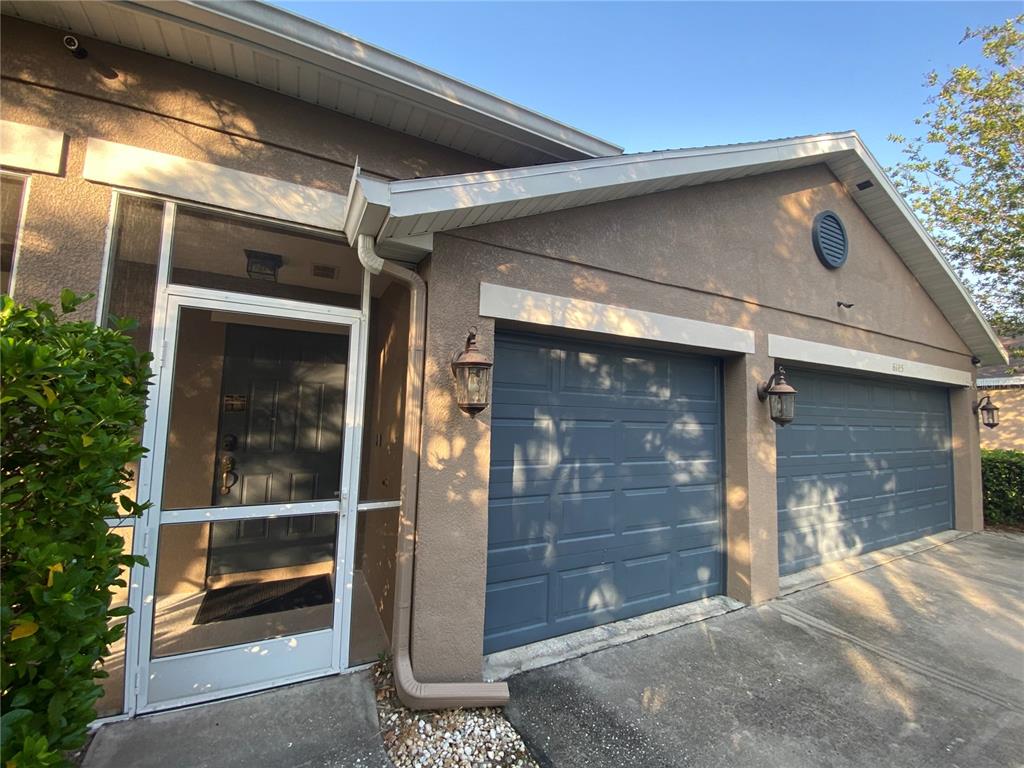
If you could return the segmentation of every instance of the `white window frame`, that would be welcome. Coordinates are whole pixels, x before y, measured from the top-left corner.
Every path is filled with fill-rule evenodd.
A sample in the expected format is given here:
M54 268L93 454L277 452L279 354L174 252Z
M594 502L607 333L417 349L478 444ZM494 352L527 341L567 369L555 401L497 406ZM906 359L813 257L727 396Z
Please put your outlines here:
M0 171L0 177L17 178L23 180L23 184L19 206L18 220L14 235L14 244L8 290L7 294L14 298L15 292L17 272L22 244L32 180L31 174L19 173L4 169Z

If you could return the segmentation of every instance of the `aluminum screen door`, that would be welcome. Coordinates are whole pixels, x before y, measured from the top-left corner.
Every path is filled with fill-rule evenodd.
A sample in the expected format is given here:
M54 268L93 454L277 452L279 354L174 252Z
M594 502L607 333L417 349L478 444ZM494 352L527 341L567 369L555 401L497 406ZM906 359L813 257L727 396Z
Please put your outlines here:
M721 522L722 494L720 368L717 360L636 348L499 332L496 342L491 447L487 595L484 651L492 652L721 593L722 589Z
M883 547L951 528L953 507L950 416L947 390L937 387L856 376L791 369L789 379L798 390L795 422L776 431L780 573L787 574L824 562Z
M361 320L358 311L174 286L168 295L155 433L153 498L142 616L145 655L139 683L140 712L203 701L339 671L344 653L343 625L347 617L348 532L354 486L357 372Z

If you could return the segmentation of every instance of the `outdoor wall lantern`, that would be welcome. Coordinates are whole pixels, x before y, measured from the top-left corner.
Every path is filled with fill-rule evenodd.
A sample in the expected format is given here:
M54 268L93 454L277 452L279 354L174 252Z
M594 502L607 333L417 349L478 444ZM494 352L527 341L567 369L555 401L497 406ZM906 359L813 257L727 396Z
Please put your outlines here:
M280 255L256 250L245 249L247 274L250 278L270 282L277 282L277 272L283 264L283 259Z
M977 415L980 411L982 423L987 427L992 429L999 425L998 407L993 404L989 395L985 395L976 402L973 407L973 412Z
M795 413L795 402L797 390L790 385L786 379L784 368L778 364L769 380L759 385L757 391L759 399L763 402L767 400L769 404L770 418L777 424L783 427L793 421Z
M468 334L464 350L454 354L451 365L456 381L456 397L459 407L473 417L488 407L489 403L491 371L493 364L476 346L476 330L474 329Z

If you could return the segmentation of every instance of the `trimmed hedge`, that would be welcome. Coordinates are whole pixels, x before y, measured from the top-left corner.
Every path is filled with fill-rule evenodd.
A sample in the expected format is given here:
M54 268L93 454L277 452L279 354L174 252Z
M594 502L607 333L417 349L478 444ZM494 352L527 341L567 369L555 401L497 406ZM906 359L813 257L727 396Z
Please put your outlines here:
M983 509L986 522L1000 524L1024 525L1024 452L1004 450L982 450Z
M119 570L144 561L123 552L124 539L109 530L105 519L139 515L144 509L122 493L129 487L131 464L143 454L139 441L149 376L149 355L139 355L126 335L127 323L104 329L87 322L68 322L45 302L23 307L5 295L0 300L0 441L2 445L0 543L3 588L0 609L2 704L0 735L4 768L63 765L65 752L82 746L102 690L95 679L108 676L100 664L112 644L123 635L124 624L110 621L131 612L127 607L111 609L112 586L125 586ZM65 290L61 295L62 313L70 313L84 300Z

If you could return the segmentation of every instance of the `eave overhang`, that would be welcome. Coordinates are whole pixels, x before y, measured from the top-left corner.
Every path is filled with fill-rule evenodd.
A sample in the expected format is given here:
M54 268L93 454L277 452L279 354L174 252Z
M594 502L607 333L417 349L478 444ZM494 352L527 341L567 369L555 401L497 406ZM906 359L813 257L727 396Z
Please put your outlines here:
M662 151L485 172L391 182L386 184L387 191L357 173L351 187L356 194L366 181L369 217L352 216L347 232L373 234L384 253L392 241L404 243L407 261L416 250L407 248L411 238L423 238L436 233L686 187L770 173L824 162L884 238L888 241L969 348L984 363L1006 362L1007 356L999 340L938 248L855 131L754 143Z
M1024 375L1018 376L993 377L983 378L978 378L976 384L977 388L982 389L1011 389L1024 388Z
M623 148L483 90L285 10L255 0L142 0L115 2L108 0L3 0L3 14L156 55L214 72L506 166L524 165L618 154Z

